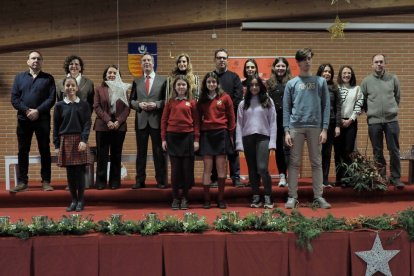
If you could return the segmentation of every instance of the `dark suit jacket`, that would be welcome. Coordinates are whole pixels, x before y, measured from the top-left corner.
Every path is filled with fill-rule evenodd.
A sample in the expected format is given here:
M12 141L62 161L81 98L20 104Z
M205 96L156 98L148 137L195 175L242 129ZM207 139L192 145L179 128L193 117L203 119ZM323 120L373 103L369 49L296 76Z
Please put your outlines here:
M108 87L101 86L96 89L94 97L94 102L93 107L97 116L95 121L94 128L95 131L110 131L106 124L111 120L111 115L110 100L108 91ZM115 116L120 125L117 131L127 131L127 125L126 121L130 112L130 109L123 101L119 100L116 103L116 109Z
M143 76L133 82L130 100L131 109L132 108L136 110L135 127L137 129L143 129L149 124L150 127L156 129L160 129L160 123L165 100L166 82L166 78L157 74L156 74L149 94L147 94L145 86L145 77ZM157 107L155 110L149 111L145 111L140 108L138 104L142 102L155 102Z
M91 80L87 78L82 75L79 85L79 90L77 94L77 96L83 101L87 101L91 109L91 111L93 110L94 96L94 84ZM57 84L56 95L57 93L57 100L59 101L63 100L64 96L64 91L63 80L60 80Z

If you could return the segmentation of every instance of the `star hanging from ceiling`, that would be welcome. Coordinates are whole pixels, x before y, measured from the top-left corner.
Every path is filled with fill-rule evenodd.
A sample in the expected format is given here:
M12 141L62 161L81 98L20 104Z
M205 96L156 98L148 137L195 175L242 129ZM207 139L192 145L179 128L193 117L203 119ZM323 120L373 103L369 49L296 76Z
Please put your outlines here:
M338 0L332 0L331 3L331 5L335 5L333 4L338 3ZM344 0L349 4L351 4L350 0Z
M347 23L341 21L338 15L336 18L334 24L329 27L328 30L331 34L331 39L342 38L345 36L344 31L345 26Z
M111 105L114 105L118 99L119 99L124 102L127 106L129 105L127 97L127 92L131 85L123 82L119 73L120 72L117 72L116 77L114 81L105 81L105 82L109 87L113 94L111 98Z
M386 276L392 276L388 263L394 256L398 254L400 250L384 250L380 239L378 233L377 233L372 249L369 251L360 251L354 253L357 255L367 263L367 267L366 271L365 276L369 276L373 275L377 272L381 272Z

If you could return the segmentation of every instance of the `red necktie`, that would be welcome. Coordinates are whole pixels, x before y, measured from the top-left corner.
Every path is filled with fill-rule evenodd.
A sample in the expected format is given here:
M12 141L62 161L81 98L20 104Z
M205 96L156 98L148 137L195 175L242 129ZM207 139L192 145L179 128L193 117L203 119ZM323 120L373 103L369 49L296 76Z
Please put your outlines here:
M150 78L152 78L148 75L147 74L146 79L145 85L147 94L149 94L150 90Z

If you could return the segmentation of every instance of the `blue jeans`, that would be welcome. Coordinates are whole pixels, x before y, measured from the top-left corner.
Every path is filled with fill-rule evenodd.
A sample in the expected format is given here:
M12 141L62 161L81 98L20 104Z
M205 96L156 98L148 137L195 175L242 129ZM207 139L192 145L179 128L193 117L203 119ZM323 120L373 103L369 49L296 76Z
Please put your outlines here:
M400 153L399 150L399 136L400 130L398 121L392 121L394 122L374 124L368 125L368 132L371 142L373 150L374 160L383 166L385 171L386 165L386 161L384 157L383 150L383 143L384 135L385 133L385 138L390 157L390 163L391 179L400 179L401 175Z

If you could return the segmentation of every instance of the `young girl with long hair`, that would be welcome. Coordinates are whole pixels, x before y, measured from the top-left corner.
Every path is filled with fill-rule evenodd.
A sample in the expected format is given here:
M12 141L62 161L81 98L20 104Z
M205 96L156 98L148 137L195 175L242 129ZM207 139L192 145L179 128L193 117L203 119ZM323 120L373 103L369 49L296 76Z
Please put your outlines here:
M277 57L274 61L272 65L272 73L270 78L267 82L268 94L272 100L273 100L277 116L277 121L276 160L276 164L278 169L279 175L279 180L278 187L286 187L288 184L286 180L287 176L287 172L289 156L289 148L285 146L284 140L283 117L283 97L286 84L292 77L291 74L289 64L286 58L282 57Z
M226 155L234 153L232 138L235 130L235 119L233 103L229 95L220 89L218 75L214 72L210 72L203 78L201 93L198 105L199 114L201 119L200 128L200 147L199 154L203 156L204 166L203 178L204 192L204 203L203 207L207 209L210 208L210 179L213 163L215 157L218 176L218 193L217 204L220 209L225 209L226 205L224 201L224 191L226 175Z
M262 178L265 192L264 199L264 208L273 208L271 177L268 170L269 151L276 149L276 134L277 130L276 121L276 113L272 99L267 95L265 86L259 77L254 76L248 78L247 85L247 89L245 97L238 107L236 134L236 150L240 151L244 151L247 163L249 174L249 178L253 193L253 199L251 205L252 208L257 208L262 206L262 202L260 197L259 184L260 178Z
M54 110L54 123L53 140L58 157L57 165L61 167L66 167L68 184L71 196L71 202L66 211L70 212L75 210L78 212L84 210L84 201L85 179L86 165L91 163L91 155L87 143L90 131L91 123L91 112L88 103L80 100L77 94L79 88L75 78L68 77L63 80L63 84L65 91L65 95L64 99L56 104Z
M341 116L341 103L339 91L337 86L334 81L334 70L331 64L327 63L328 64L321 64L319 67L316 75L325 78L327 83L330 96L330 118L329 125L327 133L327 140L322 146L321 154L322 156L323 186L325 188L331 188L332 186L328 180L330 168L332 148L336 137L340 136Z
M171 179L173 194L173 201L171 206L174 211L180 209L184 210L189 208L188 203L188 192L194 179L194 151L197 151L199 147L199 118L195 100L194 100L190 91L191 87L190 83L187 77L183 75L178 75L173 82L174 90L170 93L170 97L165 105L161 121L161 132L162 146L163 150L168 152L171 165ZM182 197L179 193L180 187L182 190Z

